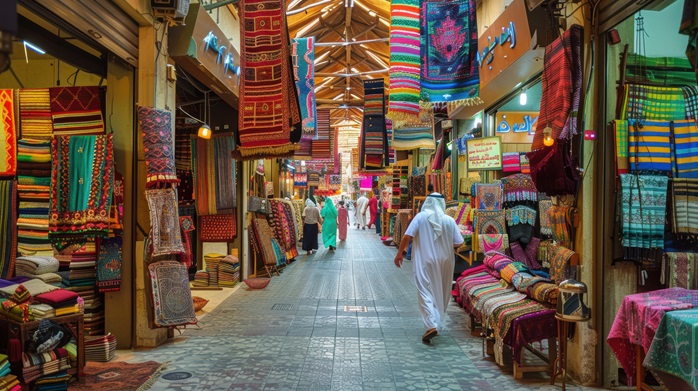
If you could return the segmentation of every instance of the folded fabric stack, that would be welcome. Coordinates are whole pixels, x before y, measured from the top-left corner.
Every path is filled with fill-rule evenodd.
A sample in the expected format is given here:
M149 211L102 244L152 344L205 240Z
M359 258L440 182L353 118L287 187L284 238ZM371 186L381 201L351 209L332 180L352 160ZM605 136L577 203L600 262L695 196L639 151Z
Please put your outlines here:
M16 259L15 266L15 275L20 276L24 276L32 278L36 278L53 285L59 285L62 281L61 276L55 273L59 271L59 261L52 256L21 256Z
M0 378L0 391L17 391L21 390L21 386L19 381L16 375L8 374Z
M64 282L68 287L94 287L96 284L96 266L98 253L97 252L95 240L91 240L87 242L79 249L70 254L70 259L68 269L69 272L67 282L65 279ZM65 270L63 267L61 270Z
M39 303L37 304L31 304L29 309L31 314L34 318L36 320L48 319L52 318L56 316L54 308L47 304Z
M10 364L8 359L8 355L0 354L0 378L2 378L10 374ZM0 384L2 384L1 381L0 379Z
M115 354L117 342L115 337L109 333L108 335L90 336L85 338L85 355L87 361L102 362L107 362L112 360Z
M68 383L71 378L71 376L65 370L49 375L43 376L35 381L34 386L34 391L64 391L68 389Z
M222 259L218 267L218 285L225 287L234 287L239 280L239 276L240 264L238 259L231 255L229 255Z
M53 374L71 368L70 359L66 350L62 348L58 348L46 353L22 353L22 360L23 368L22 373L24 382L29 383L45 375Z
M218 271L219 265L222 259L226 256L222 254L212 253L204 255L205 267L209 274L209 286L218 286Z
M193 281L192 285L196 287L202 287L209 286L209 273L210 272L204 270L196 272L194 281Z
M77 293L64 289L59 289L54 291L37 295L34 299L41 303L46 304L54 308L56 316L61 316L74 314L79 312L78 301L79 296Z
M18 230L18 255L53 255L53 250L48 238L49 222L49 201L51 166L51 141L42 141L22 139L17 141L18 178L17 191L19 202L17 226Z

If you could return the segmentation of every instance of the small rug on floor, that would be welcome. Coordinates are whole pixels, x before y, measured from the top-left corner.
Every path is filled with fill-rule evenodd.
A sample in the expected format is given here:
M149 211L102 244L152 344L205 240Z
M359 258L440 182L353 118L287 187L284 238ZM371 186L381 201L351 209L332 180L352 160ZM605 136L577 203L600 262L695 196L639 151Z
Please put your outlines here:
M89 390L93 391L106 390L135 391L142 391L149 390L156 381L168 363L163 364L153 361L139 363L115 362L100 363L94 362L88 362L84 369L85 376L74 382L69 385L69 390Z

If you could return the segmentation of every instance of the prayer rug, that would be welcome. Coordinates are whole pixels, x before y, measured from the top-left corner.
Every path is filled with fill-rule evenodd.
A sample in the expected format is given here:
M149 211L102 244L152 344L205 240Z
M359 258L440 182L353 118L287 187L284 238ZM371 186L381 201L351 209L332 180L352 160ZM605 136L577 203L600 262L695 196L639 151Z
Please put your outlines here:
M506 234L505 210L500 210L493 211L487 210L478 210L475 211L475 229L478 234Z
M420 123L420 44L420 0L393 0L390 5L391 22L390 29L390 42L389 107L387 117L391 119L395 130Z
M199 231L199 239L203 242L232 242L237 234L236 230L237 226L236 221L236 213L230 214L204 215L200 216Z
M392 146L394 150L432 149L432 150L436 148L433 126L433 113L430 119L414 125L406 125L399 128L395 126L395 120L393 120L393 135Z
M646 171L655 171L670 172L672 168L671 127L670 122L654 121L643 121L641 124L633 120L634 124L629 127L628 148L629 163L631 172Z
M83 86L79 87L53 87L49 89L51 101L51 110L53 125L53 135L71 135L104 134L104 122L102 114L99 87L90 87Z
M502 209L503 199L503 192L502 185L498 183L494 184L488 184L478 183L476 186L477 209L488 210L498 210Z
M629 172L630 163L629 160L629 146L628 141L629 133L628 120L614 120L613 123L615 137L616 157L616 171L618 175Z
M49 89L21 89L17 92L19 99L19 118L20 122L21 138L25 138L39 140L50 140L53 136L53 124L51 114L51 99Z
M578 116L582 91L582 83L583 79L582 64L583 28L578 25L572 25L562 36L554 41L545 48L544 63L544 70L542 78L542 96L538 124L532 145L532 150L537 150L544 147L543 141L545 129L550 128L552 138L556 140L564 139L568 140L577 134Z
M16 126L15 123L13 90L9 89L0 89L0 176L12 176L16 175L17 165Z
M664 248L664 228L666 217L666 206L668 178L664 176L621 174L621 184L620 201L621 207L622 241L625 253L624 259L637 261L658 259L661 254L653 250Z
M314 60L315 56L314 37L306 38L293 38L292 45L295 83L299 95L300 109L302 120L302 139L317 139L316 114L316 105L314 91Z
M99 240L99 255L97 261L97 268L96 272L97 282L97 288L100 293L116 291L120 291L121 278L122 256L122 237L117 237Z
M179 183L177 176L175 167L174 152L172 142L171 113L167 110L138 106L137 110L144 148L146 167L146 187L154 187L164 183Z
M529 287L527 291L530 297L535 300L542 303L548 303L556 306L559 296L559 288L556 284L548 282L543 281L539 281L530 287Z
M113 191L114 177L114 163L112 141L112 135L70 136L56 136L52 142L52 163L54 168L51 172L49 234L52 243L60 250L71 242L84 243L87 236L97 236L106 237L109 226L109 214Z
M667 252L665 255L665 261L668 265L669 274L668 285L669 288L677 287L687 289L695 289L698 284L696 280L698 276L696 272L696 262L698 258L697 254L693 253L673 252Z
M193 306L193 302L189 285L189 277L186 267L180 263L175 261L160 261L148 265L152 287L154 318L153 320L156 327L167 327L191 324L196 324L197 320Z
M421 5L421 70L420 74L421 92L420 97L423 102L429 104L447 103L451 105L476 105L483 102L479 97L479 69L476 57L478 50L478 36L475 0L422 0Z
M698 179L690 179L674 178L671 183L672 195L672 231L679 240L690 243L698 243Z
M635 120L643 121L647 120L654 121L663 121L682 120L687 119L686 107L683 90L677 87L665 87L635 84L626 84L623 105L621 112L622 119L627 119L632 125Z
M290 102L298 103L294 96L293 77L290 73L291 69L289 43L286 39L287 31L284 2L268 0L242 0L239 4L241 39L240 57L242 72L240 83L240 95L239 136L240 146L237 150L243 158L269 157L288 154L297 148L291 143L291 127L293 107L289 110Z
M150 212L152 244L152 256L184 253L182 241L178 209L177 204L177 195L175 189L170 188L166 189L154 189L146 190L146 197Z
M694 120L687 120L683 121L671 121L672 139L674 144L672 149L674 153L673 166L674 177L679 178L698 178L698 130Z
M226 135L217 135L212 138L214 150L215 174L215 187L216 193L215 204L217 213L225 213L233 210L236 206L237 198L236 187L236 163L233 159L232 154L234 147L234 139L231 133Z

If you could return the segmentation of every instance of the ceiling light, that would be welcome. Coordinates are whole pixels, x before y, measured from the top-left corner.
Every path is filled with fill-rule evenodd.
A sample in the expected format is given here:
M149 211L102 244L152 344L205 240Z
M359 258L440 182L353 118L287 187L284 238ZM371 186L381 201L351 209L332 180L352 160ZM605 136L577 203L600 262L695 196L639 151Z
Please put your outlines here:
M45 51L34 45L26 41L23 41L24 46L29 48L42 55L46 53Z
M198 137L202 138L203 139L210 139L211 137L211 130L210 126L206 124L203 124L199 127L198 132Z
M521 93L519 99L520 104L521 106L525 106L527 103L527 94L525 88Z

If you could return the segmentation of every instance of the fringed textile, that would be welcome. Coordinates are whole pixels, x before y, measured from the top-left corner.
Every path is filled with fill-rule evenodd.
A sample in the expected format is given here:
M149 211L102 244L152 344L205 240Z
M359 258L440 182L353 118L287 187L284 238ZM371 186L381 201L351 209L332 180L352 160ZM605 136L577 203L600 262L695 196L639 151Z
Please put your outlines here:
M483 103L479 96L479 71L476 55L478 51L478 36L475 0L422 0L421 5L421 71L420 75L421 91L420 98L424 104L448 104L453 106L474 105Z
M637 121L629 127L628 148L629 163L631 172L646 171L654 172L659 171L669 173L672 169L671 127L669 122L655 121L645 121L641 124Z
M668 178L665 176L622 174L620 178L621 187L620 196L621 212L622 244L624 248L624 259L635 261L659 261L664 245L664 229L666 218L666 207Z
M197 319L195 314L187 270L185 266L175 261L159 261L148 266L152 291L152 302L154 314L153 322L156 327L170 327L197 323Z
M294 38L292 41L292 46L294 73L295 82L299 97L300 109L302 120L302 139L317 139L316 114L316 107L314 87L314 60L315 56L314 37L308 37L306 38Z
M53 135L93 135L104 134L104 122L102 114L99 87L91 87L82 86L78 87L53 87L49 89L51 100L51 110L53 125Z
M698 179L690 179L674 178L671 183L672 197L672 231L678 240L689 243L698 244Z
M682 120L687 119L686 107L683 90L677 87L666 87L636 84L626 84L625 89L625 94L621 111L621 119L627 119L632 126L635 121L663 121Z
M548 249L550 256L550 278L558 284L562 281L568 279L570 276L569 271L570 261L575 252L561 245L555 245Z
M424 121L415 125L407 125L399 128L395 125L395 121L393 118L393 135L392 146L394 150L433 149L436 147L433 127L433 113L427 115L426 121ZM424 109L423 111L430 111L430 109Z
M552 206L547 210L548 220L550 224L553 239L559 244L565 247L572 247L573 217L577 209L567 206Z
M539 196L538 208L538 212L540 228L540 232L541 236L546 237L552 236L552 230L549 216L548 211L553 207L552 200L548 197L541 194Z
M414 125L420 122L420 31L420 0L393 0L390 5L391 22L390 29L390 72L389 107L387 117L391 119L395 130Z
M629 172L630 167L629 154L629 128L627 120L614 120L613 125L615 137L616 157L616 171L618 175Z
M146 190L146 198L149 206L151 225L152 256L174 254L181 254L185 252L182 241L176 190L171 188L165 189L152 189Z
M145 155L146 169L146 187L150 188L158 186L165 183L179 183L175 167L175 159L172 138L171 115L170 111L142 106L138 106L137 110L142 137Z
M698 285L698 274L696 269L698 258L698 254L693 253L675 252L668 252L664 254L664 263L668 264L669 277L667 282L669 288L677 287L687 289L695 289ZM662 276L666 275L662 272Z
M13 90L9 89L0 89L0 176L16 176L17 168L16 124L14 112L14 97Z
M514 174L501 179L503 190L503 201L506 208L521 203L525 203L533 205L538 201L538 191L536 188L530 175L524 174Z

